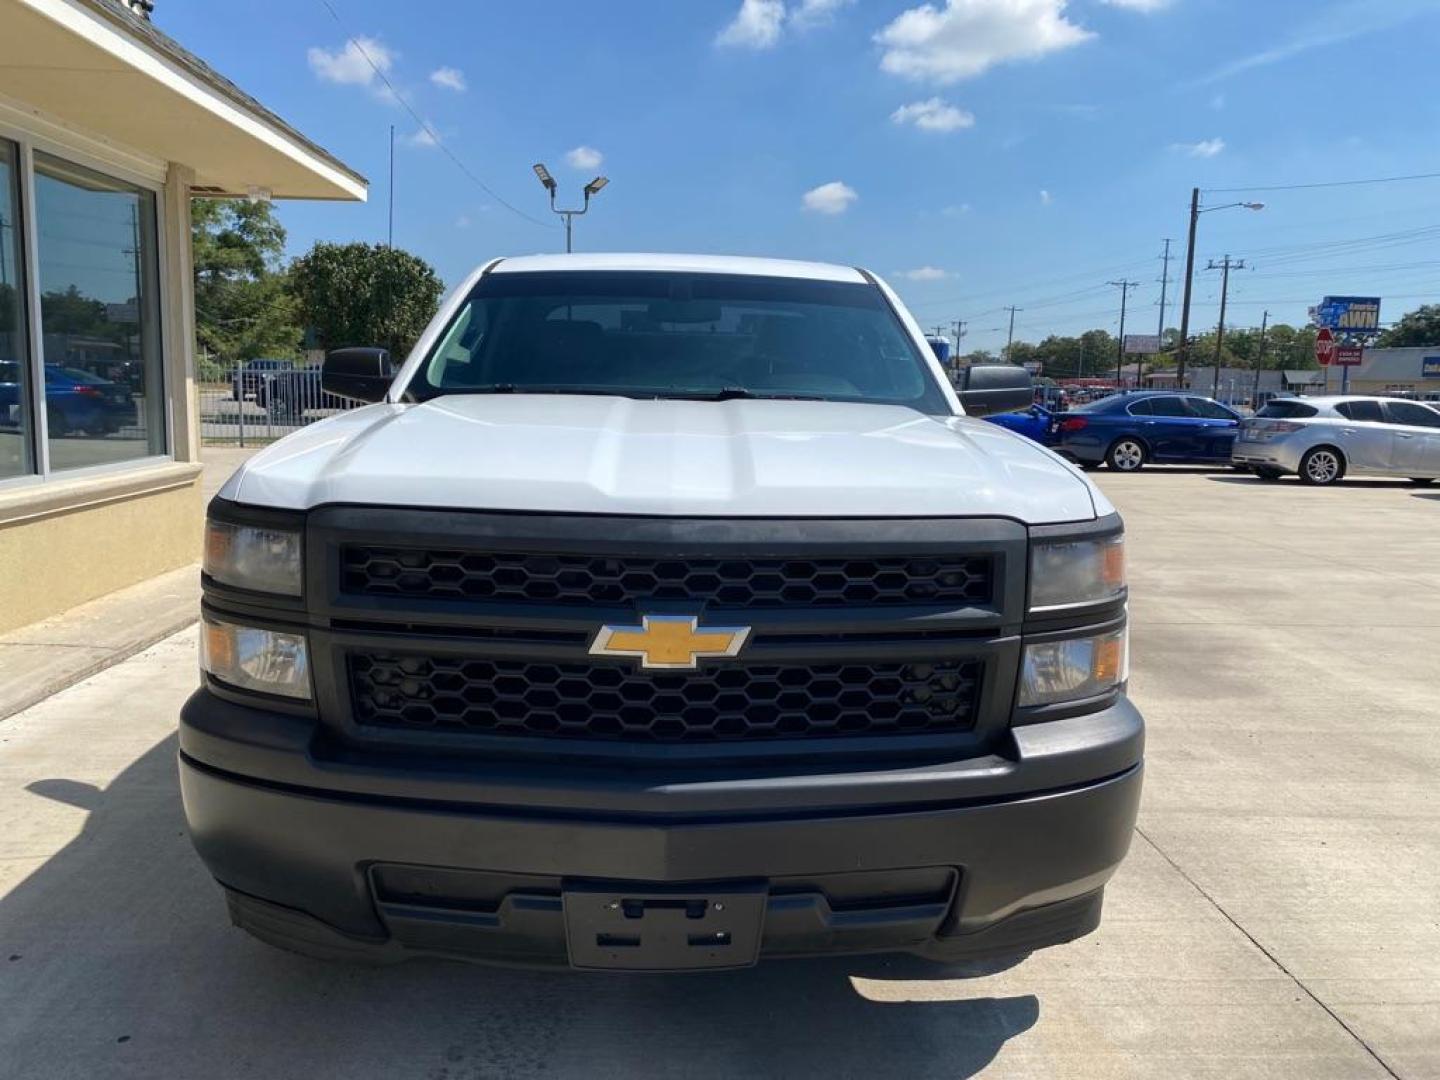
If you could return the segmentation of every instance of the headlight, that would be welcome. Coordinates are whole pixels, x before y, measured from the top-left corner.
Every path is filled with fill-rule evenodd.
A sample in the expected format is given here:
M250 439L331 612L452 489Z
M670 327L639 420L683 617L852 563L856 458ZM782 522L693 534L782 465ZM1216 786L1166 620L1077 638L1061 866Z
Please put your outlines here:
M208 520L203 564L204 572L215 581L238 588L298 597L302 591L301 534L297 531L235 524Z
M1024 648L1018 704L1022 707L1051 704L1097 696L1117 687L1128 679L1128 632L1124 628L1103 635L1031 644Z
M1030 574L1030 607L1032 611L1083 605L1122 598L1126 584L1123 533L1101 539L1054 542L1036 542L1032 547Z
M201 668L218 680L236 688L300 699L309 699L311 695L307 643L302 634L272 631L233 623L206 616L202 622L201 645Z

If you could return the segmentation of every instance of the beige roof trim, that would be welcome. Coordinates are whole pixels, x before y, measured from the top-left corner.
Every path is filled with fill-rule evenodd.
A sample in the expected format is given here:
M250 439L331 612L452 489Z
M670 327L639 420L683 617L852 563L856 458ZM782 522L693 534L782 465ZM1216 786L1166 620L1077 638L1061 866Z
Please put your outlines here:
M119 64L140 74L317 176L335 193L331 197L365 200L368 187L363 177L309 141L153 27L106 0L7 0L46 18L113 58Z

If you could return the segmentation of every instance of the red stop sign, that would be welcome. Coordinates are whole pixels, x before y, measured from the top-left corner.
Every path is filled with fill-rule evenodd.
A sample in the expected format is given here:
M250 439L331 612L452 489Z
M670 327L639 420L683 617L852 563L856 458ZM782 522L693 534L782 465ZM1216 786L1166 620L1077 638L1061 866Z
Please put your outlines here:
M1317 334L1315 342L1315 356L1318 363L1323 366L1329 366L1335 358L1336 346L1333 332L1327 328L1323 328Z

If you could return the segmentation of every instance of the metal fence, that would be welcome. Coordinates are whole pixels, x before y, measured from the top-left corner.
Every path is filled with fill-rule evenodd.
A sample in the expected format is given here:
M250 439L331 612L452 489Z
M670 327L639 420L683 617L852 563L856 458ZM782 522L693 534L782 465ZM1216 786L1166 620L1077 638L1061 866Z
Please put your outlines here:
M319 366L259 368L251 361L232 370L227 380L202 383L198 392L202 442L212 445L260 445L274 441L316 421L360 404L322 391Z

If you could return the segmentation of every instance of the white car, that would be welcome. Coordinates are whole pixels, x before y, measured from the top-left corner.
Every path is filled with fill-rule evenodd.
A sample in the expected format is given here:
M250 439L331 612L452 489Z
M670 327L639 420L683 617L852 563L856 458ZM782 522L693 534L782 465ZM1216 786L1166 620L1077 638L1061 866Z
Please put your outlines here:
M1128 849L1141 789L1144 725L1127 696L1127 603L1121 518L1090 480L1042 446L965 414L1029 405L1031 381L1019 367L968 367L954 390L912 316L874 275L847 267L735 257L569 255L496 260L468 277L396 371L382 349L340 349L325 360L324 389L372 404L311 425L250 459L208 507L200 687L180 716L180 776L193 843L227 894L232 920L262 939L302 953L378 960L425 954L589 969L656 970L745 967L763 956L900 950L948 959L1027 951L1079 937L1098 924L1105 885Z
M1232 453L1233 464L1248 468L1263 480L1274 480L1288 473L1296 474L1304 484L1320 485L1334 484L1350 473L1409 478L1418 483L1428 483L1440 476L1440 411L1434 406L1401 399L1358 395L1271 399L1254 417L1243 420Z

